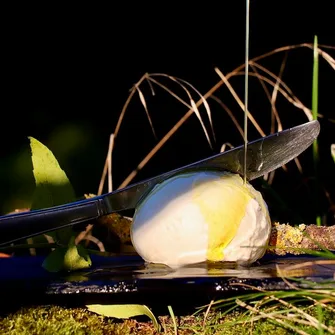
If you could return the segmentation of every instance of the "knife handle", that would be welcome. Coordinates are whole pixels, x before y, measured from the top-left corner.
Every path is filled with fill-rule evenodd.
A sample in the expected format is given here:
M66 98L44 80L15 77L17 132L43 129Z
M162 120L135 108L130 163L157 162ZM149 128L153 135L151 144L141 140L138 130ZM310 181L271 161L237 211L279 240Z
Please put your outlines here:
M50 208L40 210L36 210L14 214L0 216L0 247L17 241L23 239L38 235L54 230L70 226L87 221L91 220L106 214L106 207L102 198L97 197L95 198L89 199Z

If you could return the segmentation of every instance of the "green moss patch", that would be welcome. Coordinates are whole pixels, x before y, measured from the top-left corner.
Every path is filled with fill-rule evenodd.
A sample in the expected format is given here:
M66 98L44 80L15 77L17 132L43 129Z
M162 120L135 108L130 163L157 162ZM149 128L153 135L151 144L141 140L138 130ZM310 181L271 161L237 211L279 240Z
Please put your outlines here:
M254 334L263 335L275 334L279 335L292 334L292 329L284 327L267 318L254 318L247 314L245 310L237 311L224 315L219 310L208 313L201 313L197 315L192 315L177 317L173 319L169 316L162 316L158 317L162 327L161 334L155 330L151 321L144 321L137 319L118 320L101 316L90 312L84 308L67 308L59 306L41 306L37 307L23 308L14 313L0 317L0 334L15 335L29 335L33 334L38 335L70 335L135 334L145 335L168 334L176 334L176 326L178 335L198 334L217 335L235 335ZM327 323L330 327L334 326L335 314L327 311L322 318L329 320ZM314 330L307 325L295 325L308 334ZM312 307L305 308L312 315L317 313Z

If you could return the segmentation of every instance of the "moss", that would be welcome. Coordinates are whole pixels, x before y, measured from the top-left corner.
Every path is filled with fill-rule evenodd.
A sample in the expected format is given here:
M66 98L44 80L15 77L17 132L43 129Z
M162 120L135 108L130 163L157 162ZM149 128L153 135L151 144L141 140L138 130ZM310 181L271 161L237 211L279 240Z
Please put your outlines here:
M124 334L155 335L159 334L154 329L151 321L148 322L132 319L121 321L103 317L90 312L83 308L66 308L59 306L41 306L37 307L23 308L16 312L0 318L0 334L14 335L106 335L114 334L119 335ZM275 324L271 320L264 318L254 322L250 322L251 315L247 316L244 311L234 311L223 317L220 311L211 311L206 317L204 328L204 314L177 317L178 335L185 335L198 333L210 335L218 334L223 335L244 335L248 334L261 335L275 334L280 335L292 334L292 331ZM172 318L164 315L158 318L163 326L162 334L174 334L174 326ZM328 326L334 326L335 314L328 311L324 311L324 320L328 320ZM312 315L316 316L315 308L309 308L308 312ZM302 329L308 333L312 328L305 325Z
M67 335L71 334L80 335L88 335L113 334L115 329L114 324L100 316L88 312L84 309L78 308L69 309L58 306L40 306L42 307L30 308L23 308L16 312L0 319L0 334L17 335L29 335L34 334L53 335L57 334L62 335Z

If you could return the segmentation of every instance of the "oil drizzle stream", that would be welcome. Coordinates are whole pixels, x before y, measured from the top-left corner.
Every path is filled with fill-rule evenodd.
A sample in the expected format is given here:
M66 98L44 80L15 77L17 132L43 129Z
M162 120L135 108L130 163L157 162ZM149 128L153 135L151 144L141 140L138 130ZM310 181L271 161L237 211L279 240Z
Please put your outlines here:
M245 95L244 100L245 100L244 104L245 108L244 117L244 145L243 176L244 184L246 184L246 178L247 156L247 146L248 138L247 134L248 116L248 89L249 57L249 23L250 1L246 0L246 31L245 36L246 34L245 41Z

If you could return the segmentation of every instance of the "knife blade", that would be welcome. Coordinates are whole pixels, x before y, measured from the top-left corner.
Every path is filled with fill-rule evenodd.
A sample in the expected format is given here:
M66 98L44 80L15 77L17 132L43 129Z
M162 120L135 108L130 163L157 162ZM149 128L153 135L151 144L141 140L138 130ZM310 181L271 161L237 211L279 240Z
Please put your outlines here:
M156 185L176 174L203 169L227 171L243 175L244 145L228 150L188 165L176 169L131 185L119 190L92 198L49 208L8 215L0 216L0 247L23 239L92 220L111 213L135 208L142 198ZM248 143L247 148L246 180L251 181L284 165L307 149L317 137L320 131L319 121L315 120L267 136Z

